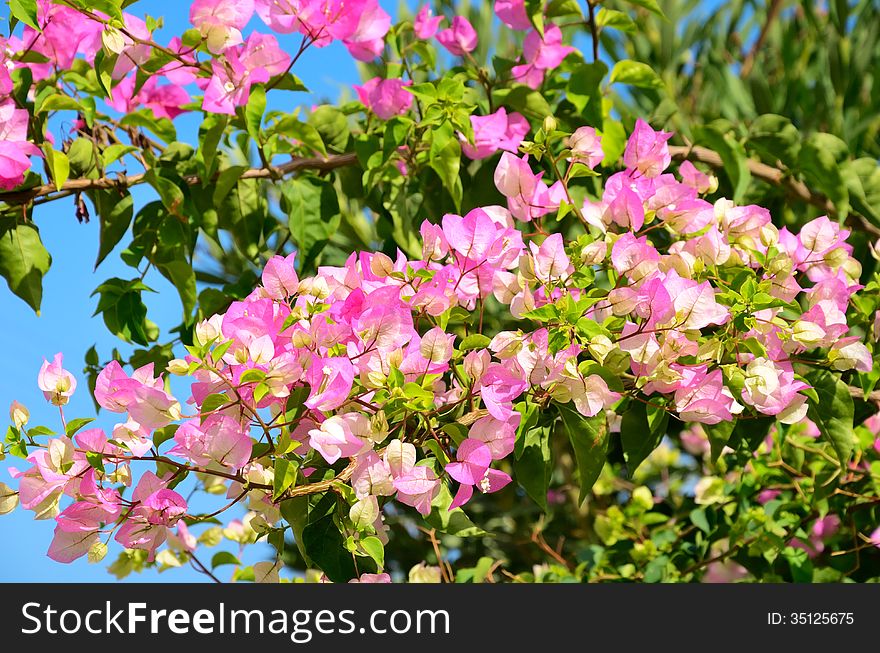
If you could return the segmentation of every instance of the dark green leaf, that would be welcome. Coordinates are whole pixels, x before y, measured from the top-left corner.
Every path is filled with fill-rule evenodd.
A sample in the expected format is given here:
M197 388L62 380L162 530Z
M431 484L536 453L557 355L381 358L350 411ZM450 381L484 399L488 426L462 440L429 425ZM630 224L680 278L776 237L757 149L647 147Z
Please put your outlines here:
M585 417L578 412L572 404L559 404L558 408L573 448L578 467L580 478L579 502L583 502L598 478L606 461L609 439L606 419L604 413L591 417Z
M226 551L222 551L213 555L211 562L211 568L213 570L220 566L227 565L233 565L237 566L241 564L238 558L230 552Z
M808 416L817 426L823 438L832 445L842 465L846 465L857 445L857 439L853 429L854 404L847 385L838 375L823 369L813 369L804 376L816 391L819 401L809 400Z
M302 530L302 541L303 547L314 564L326 574L329 580L336 583L344 583L358 575L351 554L346 550L343 538L330 513L317 521L309 524Z
M649 406L639 401L634 401L622 417L620 435L628 472L631 477L638 467L659 444L665 434L668 418L668 412L660 408Z
M17 224L13 219L1 219L0 224L0 273L6 280L11 291L26 302L39 316L42 296L42 278L48 271L51 264L51 257L43 245L36 227L32 224Z
M517 482L526 492L542 509L547 510L547 494L553 470L551 450L549 444L551 426L543 425L525 430L521 436L521 444L519 456L514 463L514 476Z
M92 199L100 221L99 250L95 265L96 269L106 257L120 241L127 231L131 223L133 215L133 199L130 193L124 192L121 197L118 192L107 190L95 190L92 194Z

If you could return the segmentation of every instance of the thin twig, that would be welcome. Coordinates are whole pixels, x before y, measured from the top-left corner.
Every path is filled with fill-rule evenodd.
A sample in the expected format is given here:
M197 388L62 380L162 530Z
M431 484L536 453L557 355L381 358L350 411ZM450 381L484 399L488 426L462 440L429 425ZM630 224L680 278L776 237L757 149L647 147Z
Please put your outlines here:
M0 192L0 202L13 203L25 203L37 198L46 197L47 201L56 199L87 190L125 188L148 182L145 173L131 176L115 178L105 177L94 179L72 179L64 183L60 191L56 191L55 184L46 184L25 190ZM245 170L239 179L259 179L272 177L274 172L285 175L307 169L311 170L328 171L357 163L357 157L354 152L324 157L297 157L286 163L271 169L263 167ZM183 181L188 185L200 185L204 181L197 175L183 176ZM215 175L211 181L217 180Z
M822 209L830 216L838 216L837 210L831 201L822 194L814 192L802 182L790 176L783 171L774 167L752 159L747 159L747 167L753 176L773 185L784 188L789 195ZM693 160L705 163L715 168L723 168L724 164L719 154L707 147L695 146L668 146L671 157L678 160ZM880 227L873 224L861 215L850 213L846 220L849 225L867 232L880 238Z
M765 22L757 39L749 51L745 56L740 71L740 77L744 79L748 77L754 65L757 56L764 44L768 35L772 23L778 15L781 9L783 4L782 0L770 0Z

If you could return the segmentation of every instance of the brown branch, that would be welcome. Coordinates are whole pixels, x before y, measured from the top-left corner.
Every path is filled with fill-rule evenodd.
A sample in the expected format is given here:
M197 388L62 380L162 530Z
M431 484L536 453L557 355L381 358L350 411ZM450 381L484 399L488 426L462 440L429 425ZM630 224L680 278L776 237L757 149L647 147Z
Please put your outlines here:
M837 216L837 211L833 203L823 195L813 191L802 182L788 175L782 170L753 159L747 159L747 166L752 176L771 184L783 188L790 196L820 208L830 216ZM723 168L724 164L720 155L712 149L696 146L669 146L670 155L675 159L699 161L715 168ZM846 221L850 226L869 233L876 237L880 237L880 229L861 215L850 213L847 217Z
M873 391L866 394L861 388L857 388L852 386L848 386L848 389L851 396L868 402L872 402L880 404L880 390Z
M754 65L757 56L764 44L769 33L770 27L782 8L783 0L770 0L766 18L758 37L748 53L744 57L740 72L740 77L744 79L748 77Z
M104 177L93 179L82 178L69 180L64 183L60 191L56 190L55 184L46 184L25 190L0 192L0 201L8 204L28 202L40 198L49 201L84 191L99 189L124 189L147 182L146 175L142 174L130 176L120 176L116 178ZM355 164L358 158L354 152L324 157L297 157L286 163L272 168L264 167L248 169L241 175L240 179L254 179L269 178L275 175L284 175L304 170L330 171L337 168ZM197 175L190 175L182 178L187 185L200 185L204 181ZM215 175L211 181L217 180Z
M304 496L328 491L332 489L335 483L348 481L351 477L357 463L353 460L349 465L333 478L318 482L304 485L290 487L281 494L276 501L277 503L300 496Z

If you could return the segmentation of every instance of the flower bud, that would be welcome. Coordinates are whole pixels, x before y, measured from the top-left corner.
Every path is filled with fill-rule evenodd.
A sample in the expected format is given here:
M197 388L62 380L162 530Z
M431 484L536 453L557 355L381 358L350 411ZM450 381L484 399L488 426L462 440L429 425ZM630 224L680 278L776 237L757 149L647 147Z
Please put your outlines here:
M178 376L183 376L187 374L189 370L189 363L183 359L172 359L166 366L167 371L172 374Z
M23 405L17 401L14 400L10 407L10 418L16 428L20 430L28 423L30 416L28 409Z
M88 552L88 562L94 564L102 561L108 552L108 545L99 540L91 546Z
M767 247L775 246L778 242L779 235L778 228L771 223L762 226L760 230L760 237L761 243Z
M825 330L818 325L812 322L804 320L798 320L792 327L791 337L797 342L805 346L809 347L818 345L826 336Z
M439 566L428 565L424 562L420 562L411 568L408 574L408 583L440 583L442 576L441 571Z
M371 439L377 444L383 442L387 437L389 433L389 426L386 415L383 410L380 410L371 417Z
M603 363L605 358L608 356L615 347L613 342L605 335L600 334L592 337L588 346L588 350L599 363Z
M8 513L15 509L18 504L19 498L18 492L15 491L3 482L0 482L0 515Z
M558 125L556 119L551 115L549 115L544 118L543 124L543 128L546 133L550 133L556 130Z
M103 47L108 51L117 55L122 53L125 48L125 40L120 31L113 27L107 25L101 35Z
M604 241L600 240L583 247L581 251L581 260L584 265L597 265L602 263L606 258L608 251L607 245Z
M845 249L841 247L836 247L823 255L824 262L830 267L835 268L843 266L849 258L849 256Z
M199 322L196 326L194 332L196 344L203 346L207 345L221 336L222 315L213 315L210 319Z
M383 253L380 252L373 254L370 260L370 270L376 277L388 277L393 271L393 263L392 259Z

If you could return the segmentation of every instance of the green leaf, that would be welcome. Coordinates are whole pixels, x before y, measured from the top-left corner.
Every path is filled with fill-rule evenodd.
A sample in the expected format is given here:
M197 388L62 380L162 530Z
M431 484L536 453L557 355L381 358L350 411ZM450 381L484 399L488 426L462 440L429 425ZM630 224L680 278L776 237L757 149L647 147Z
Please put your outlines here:
M344 583L358 575L351 554L346 550L344 538L333 520L332 513L304 527L302 534L302 541L303 547L314 564L325 573L330 580L335 583Z
M847 161L841 164L841 172L848 189L852 208L870 220L876 225L880 225L880 167L875 159L871 157L862 157L851 161Z
M518 84L510 89L500 89L493 94L497 101L522 114L532 122L539 122L552 113L552 109L544 96L537 91L525 85Z
M813 369L804 376L817 392L819 401L808 400L808 416L817 426L823 438L832 445L841 464L846 466L857 445L857 438L853 429L854 403L847 386L838 375L823 369Z
M461 159L461 146L450 122L445 122L432 131L432 137L429 155L429 164L438 175L455 203L456 207L460 207L463 191L459 174Z
M51 257L43 245L36 226L32 224L17 224L13 219L1 219L0 224L0 273L6 280L11 291L26 302L39 316L42 296L42 278L48 271L51 264Z
M632 33L636 31L636 25L630 16L623 12L602 7L595 15L595 23L597 27L602 28L607 27L617 29L628 33Z
M547 495L553 471L551 450L549 446L550 425L542 425L524 430L517 434L517 438L521 439L520 452L514 463L514 475L517 482L526 492L543 510L547 510Z
M161 445L173 438L179 426L178 424L173 424L154 430L152 438L154 447L158 450Z
M22 22L36 30L40 31L37 21L37 5L36 0L9 0L9 9L12 16Z
M532 25L542 39L544 38L544 18L543 14L544 6L544 0L525 0L524 7L527 15Z
M74 98L58 93L42 97L42 100L35 104L34 113L43 113L53 111L63 110L82 111L82 105Z
M344 152L348 142L350 133L346 116L336 108L328 105L322 105L317 108L309 115L308 122L316 128L327 148L339 152Z
M545 11L548 18L576 15L583 16L578 0L553 0L547 4Z
M121 143L115 143L105 148L102 153L102 159L105 167L108 166L126 154L138 151L138 148L133 146Z
M603 166L615 166L625 150L627 139L627 134L621 122L610 117L603 119L602 125L602 132L601 145L605 156L602 163Z
M213 570L220 566L227 565L232 565L239 566L241 563L239 559L233 553L226 551L221 551L215 554L214 554L211 560L211 568Z
M384 566L385 555L383 543L375 536L369 536L360 540L360 544L368 554L376 563L379 570L383 570Z
M580 478L579 502L583 502L598 478L606 461L609 438L606 419L604 413L591 417L584 417L570 404L558 404L558 408L573 448L578 467Z
M628 3L646 9L660 17L666 19L666 17L656 0L624 0Z
M104 473L105 471L103 461L102 453L89 451L90 452L86 452L86 458L89 466L98 471Z
M214 176L217 150L228 123L228 116L217 114L207 114L199 129L199 151L204 167L204 175L206 179Z
M576 67L570 75L567 87L567 98L574 106L586 123L598 125L602 122L602 100L601 83L608 71L607 65L600 61L589 64L582 64Z
M262 118L266 108L266 94L265 89L261 86L254 86L251 90L244 112L246 128L248 133L256 142L260 143L260 133Z
M279 133L282 133L299 141L313 150L325 156L327 155L327 151L321 135L315 127L309 123L305 123L294 118L279 124L277 128Z
M42 148L46 156L46 162L50 171L52 180L56 189L60 191L68 178L70 170L70 163L66 154L60 151L53 149L50 144L45 143Z
M659 444L665 434L669 413L663 409L647 405L639 401L634 401L622 417L620 436L629 476L631 477L638 467Z
M92 192L91 197L100 220L99 250L95 264L96 269L120 241L127 232L133 217L133 198L126 190L120 198L119 192L99 189Z
M663 88L663 83L655 71L648 65L642 62L627 60L617 61L612 70L610 77L610 82L613 83L617 82L643 88Z
M185 200L183 192L179 186L172 180L162 176L157 172L155 168L152 168L144 174L144 179L157 191L164 206L174 216L180 218L184 218L183 211L183 207Z
M807 137L801 147L798 159L799 165L809 184L818 188L832 201L843 218L849 211L849 191L842 174L840 164L845 161L848 155L848 148L845 142L836 136L826 133L814 133Z
M273 482L273 500L277 500L286 490L295 484L300 465L297 461L291 461L284 458L276 459Z
M219 206L237 184L242 175L248 168L248 166L242 165L235 165L222 170L216 180L212 197L214 204Z
M800 147L800 136L798 130L787 117L775 114L764 114L755 119L749 127L749 136L747 144L772 159L774 163L777 159L790 168L796 161Z
M722 421L715 425L705 424L701 425L708 438L710 445L710 459L713 464L718 459L725 446L727 446L737 422L735 419L731 421Z
M338 200L333 186L329 183L313 177L295 177L284 182L281 189L284 201L282 206L288 215L288 224L293 242L298 247L301 257L299 263L304 268L310 266L316 259L338 227L340 220Z
M444 484L432 502L432 510L424 520L439 532L458 537L472 537L486 535L485 531L474 524L461 508L448 510L453 498L447 486Z
M491 340L490 338L482 334L473 334L464 338L460 343L458 348L462 351L467 351L475 349L485 348L490 344Z
M94 418L76 418L68 422L64 433L70 438L85 426L96 420Z

